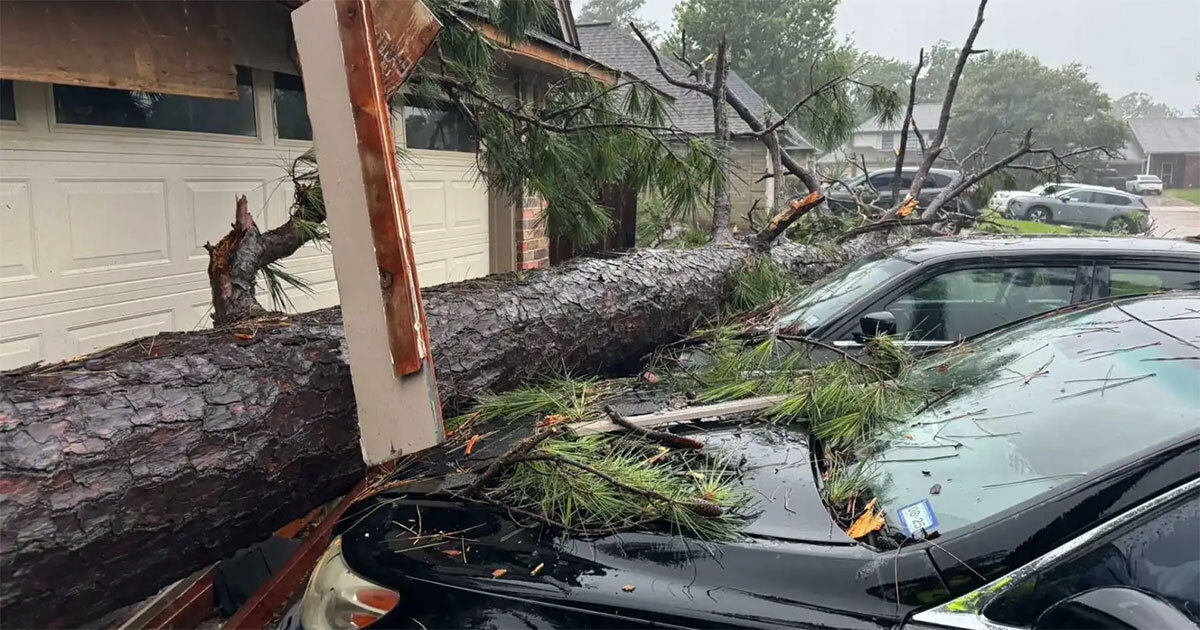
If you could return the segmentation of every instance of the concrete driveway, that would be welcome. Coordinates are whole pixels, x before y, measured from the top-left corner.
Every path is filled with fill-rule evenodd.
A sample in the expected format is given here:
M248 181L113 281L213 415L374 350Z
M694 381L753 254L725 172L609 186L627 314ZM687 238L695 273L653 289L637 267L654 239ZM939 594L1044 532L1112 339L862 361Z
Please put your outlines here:
M1150 215L1154 222L1153 235L1158 236L1167 236L1176 238L1184 236L1200 235L1200 206L1180 199L1164 195L1142 197L1150 211Z

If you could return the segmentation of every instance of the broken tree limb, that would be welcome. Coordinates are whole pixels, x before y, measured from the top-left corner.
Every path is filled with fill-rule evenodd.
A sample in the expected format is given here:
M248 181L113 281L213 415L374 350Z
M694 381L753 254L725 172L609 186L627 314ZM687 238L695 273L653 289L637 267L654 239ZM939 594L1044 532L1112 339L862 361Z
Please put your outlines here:
M585 435L618 431L625 429L630 425L645 429L694 420L698 420L767 409L787 399L789 395L779 394L683 408L636 416L624 417L622 422L597 420L570 425L571 430L578 435Z
M0 372L0 557L6 581L0 600L6 625L32 627L80 625L152 594L162 587L267 536L277 527L346 492L363 474L341 318L337 308L292 316L261 319L244 327L162 334L59 364ZM644 250L621 256L577 259L555 268L444 285L423 292L442 403L458 408L480 393L507 389L555 369L590 374L619 367L684 334L725 307L731 272L762 249L743 243L686 250ZM812 281L844 262L842 254L781 242L771 249L771 257L802 281ZM857 256L857 241L841 250Z

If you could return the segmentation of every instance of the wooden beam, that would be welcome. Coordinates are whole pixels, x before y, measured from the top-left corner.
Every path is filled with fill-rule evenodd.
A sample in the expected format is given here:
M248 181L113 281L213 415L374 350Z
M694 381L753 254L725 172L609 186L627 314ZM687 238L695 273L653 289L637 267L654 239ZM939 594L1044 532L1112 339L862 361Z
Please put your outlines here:
M391 39L385 48L396 70L387 81L402 82L434 39L441 26L418 0L394 0L383 15L388 23L376 25L369 0L311 0L292 14L326 208L365 463L371 466L437 443L442 437L441 414L402 193L376 36L381 34Z
M724 416L745 412L767 409L776 405L788 398L788 395L770 395L765 396L665 411L626 418L630 423L643 428L648 428L685 421ZM570 426L572 431L578 435L582 435L627 430L623 427L608 420L598 420Z
M513 44L509 38L494 25L471 20L472 25L480 31L484 36L498 44L504 52L558 68L570 72L579 72L588 74L598 80L611 85L617 83L618 75L615 71L586 60L566 54L562 51L551 46L531 40Z
M360 496L366 484L365 480L359 482L329 513L325 515L317 526L305 539L283 566L273 573L232 617L224 623L223 628L234 630L249 630L266 628L298 588L302 587L321 555L329 545L333 528L341 516Z
M0 78L231 99L237 97L233 47L219 23L216 4L207 2L164 2L144 0L95 1L67 0L51 2L0 2Z

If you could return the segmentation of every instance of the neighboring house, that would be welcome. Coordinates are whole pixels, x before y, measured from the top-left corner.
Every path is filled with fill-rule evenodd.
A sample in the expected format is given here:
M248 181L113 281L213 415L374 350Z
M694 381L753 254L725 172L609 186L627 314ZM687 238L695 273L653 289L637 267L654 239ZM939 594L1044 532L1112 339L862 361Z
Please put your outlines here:
M852 163L861 164L865 160L868 170L894 165L903 122L902 113L894 122L883 123L873 118L864 122L855 130L853 138L845 145L820 156L817 163L825 167ZM930 142L937 129L941 103L919 103L913 106L912 116L926 143ZM916 134L909 131L905 154L905 165L918 165L924 156Z
M642 80L669 97L672 124L685 132L705 137L713 134L713 103L707 96L671 85L657 71L653 58L628 27L608 22L577 25L581 48L584 53L617 70ZM774 206L774 183L771 178L763 178L769 169L767 151L761 140L753 138L734 138L731 143L730 159L732 168L731 191L733 219L741 220L757 199L761 209L768 209ZM814 148L794 129L786 128L781 139L782 148L802 163L810 163L815 156ZM753 112L766 112L767 105L760 95L731 70L728 76L728 88L742 99ZM673 77L687 78L688 69L673 60L663 58L664 65ZM729 111L731 133L747 133L752 131L737 114Z
M1187 188L1200 187L1200 117L1176 117L1172 118L1133 118L1128 121L1132 138L1125 150L1123 157L1126 162L1137 162L1140 169L1128 175L1140 173L1158 175L1166 188Z
M205 242L215 243L230 230L236 195L246 195L263 230L284 222L293 194L284 167L312 145L303 88L296 63L289 11L301 2L261 1L214 3L98 3L24 2L0 4L0 39L7 43L0 58L0 325L0 369L74 356L161 331L188 330L211 325ZM548 264L548 242L537 219L538 200L515 202L489 193L476 171L476 147L468 125L452 107L406 107L394 134L408 149L401 173L421 286ZM557 0L560 27L503 52L502 85L541 86L569 71L586 71L612 82L617 74L581 54L566 0ZM284 262L284 268L311 284L312 295L293 292L294 308L303 311L339 303L329 250L307 245ZM226 98L200 98L196 93L214 95L198 82L227 80Z

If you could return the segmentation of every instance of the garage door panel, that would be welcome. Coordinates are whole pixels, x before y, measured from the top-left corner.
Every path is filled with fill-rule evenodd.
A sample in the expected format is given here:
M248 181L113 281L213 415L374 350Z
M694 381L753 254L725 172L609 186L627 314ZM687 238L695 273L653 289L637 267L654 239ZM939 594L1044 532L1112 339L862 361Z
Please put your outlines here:
M215 244L230 231L238 196L243 195L247 197L248 206L258 222L267 229L276 225L263 220L268 216L264 186L265 182L260 179L238 180L203 179L191 179L183 181L187 192L187 212L188 218L186 243L189 258L207 261L209 256L203 246L207 242Z
M0 369L5 369L17 367L42 360L44 355L42 347L43 336L40 332L26 335L6 338L0 338Z
M65 195L68 238L66 273L76 273L136 265L166 264L170 262L165 180L122 181L84 180L58 181Z
M29 180L2 180L0 184L0 261L0 282L36 277L36 258L30 185Z
M206 274L207 256L202 244L224 237L233 218L235 195L246 194L259 227L265 231L286 222L293 195L293 184L281 175L303 147L270 147L268 142L171 139L133 130L122 132L54 129L37 137L3 137L0 157L0 301L0 370L43 360L54 361L167 330L191 330L211 326L211 297ZM488 197L474 170L474 155L450 152L415 151L402 170L418 276L423 287L489 273ZM310 283L312 295L286 287L296 311L304 311L337 305L337 286L328 249L310 243L283 261L284 267ZM260 302L270 305L260 281Z
M414 236L414 244L417 234L439 233L445 231L446 225L446 183L440 180L430 181L417 180L408 183L409 192L406 196L405 203L408 214L408 222L410 231Z
M468 233L479 234L486 234L488 206L486 190L472 182L457 181L450 184L448 202L456 234Z
M419 285L423 287L432 286L447 282L449 277L449 265L445 258L429 260L422 262L419 258L416 262L416 267Z
M84 354L130 340L176 329L173 308L158 311L125 316L109 320L70 327L67 330L74 354Z
M485 275L489 265L490 258L487 251L479 251L477 250L471 253L454 257L451 262L450 281L458 281L469 278ZM481 274L480 270L484 270Z

